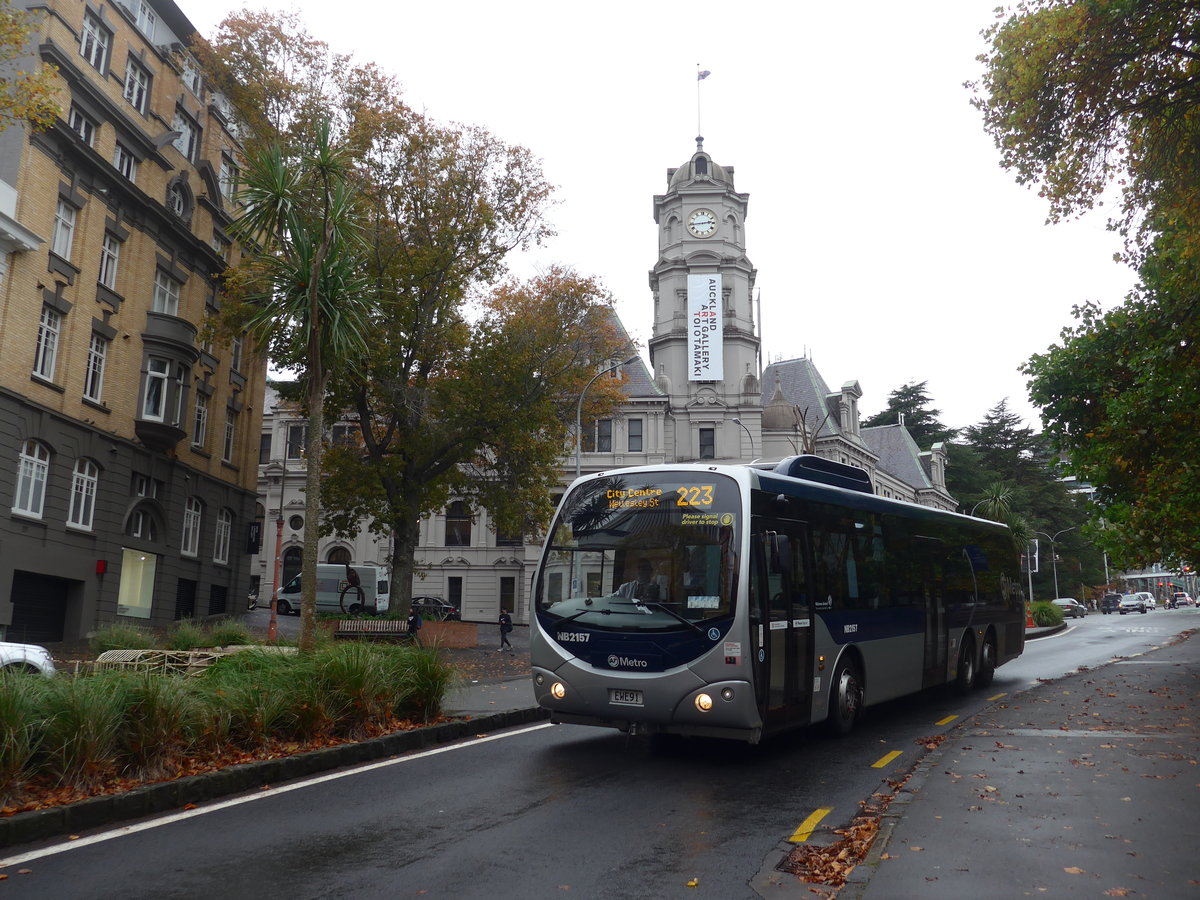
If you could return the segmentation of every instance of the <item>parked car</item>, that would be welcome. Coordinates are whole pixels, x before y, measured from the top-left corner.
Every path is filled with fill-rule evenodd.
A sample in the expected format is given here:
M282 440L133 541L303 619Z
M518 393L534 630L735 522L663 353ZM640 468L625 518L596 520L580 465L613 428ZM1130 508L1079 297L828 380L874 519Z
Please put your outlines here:
M1064 617L1086 617L1088 611L1086 607L1078 601L1072 598L1058 598L1051 601L1051 603L1063 610Z
M1193 606L1194 602L1187 592L1175 592L1172 597L1172 604L1174 608L1180 608Z
M1119 602L1118 609L1119 614L1123 615L1129 612L1137 612L1145 614L1147 611L1143 597L1139 594L1124 594Z
M55 666L52 658L47 650L40 646L28 644L0 642L0 672L9 673L28 672L51 676L55 674Z
M1103 614L1109 614L1117 611L1121 595L1116 593L1107 593L1101 599L1099 605Z
M419 611L423 619L434 621L452 621L461 619L461 612L457 607L440 597L426 596L412 597L412 606Z

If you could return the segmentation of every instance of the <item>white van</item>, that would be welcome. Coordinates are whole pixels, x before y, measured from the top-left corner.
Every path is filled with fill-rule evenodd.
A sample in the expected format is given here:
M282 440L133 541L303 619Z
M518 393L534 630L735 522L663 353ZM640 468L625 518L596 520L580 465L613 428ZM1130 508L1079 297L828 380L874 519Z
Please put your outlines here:
M1150 592L1144 591L1142 592L1137 592L1137 596L1141 597L1143 601L1145 609L1148 611L1156 610L1157 606L1156 597Z
M339 613L383 613L388 610L390 598L390 580L387 569L379 566L350 566L358 576L362 595L361 600L346 578L346 566L338 564L318 564L317 570L316 612ZM300 614L302 573L297 575L279 590L277 600L277 612L281 614Z

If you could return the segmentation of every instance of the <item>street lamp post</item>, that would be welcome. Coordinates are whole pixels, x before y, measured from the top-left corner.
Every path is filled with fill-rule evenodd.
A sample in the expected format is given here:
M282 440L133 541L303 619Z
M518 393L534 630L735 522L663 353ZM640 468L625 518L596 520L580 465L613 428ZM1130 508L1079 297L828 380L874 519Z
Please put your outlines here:
M1051 543L1051 548L1052 566L1054 581L1055 598L1059 597L1059 588L1057 576L1057 563L1056 543L1057 539L1060 535L1075 529L1079 526L1072 526L1057 532L1052 536L1044 532L1038 531L1034 533L1046 536Z
M273 463L267 467L268 479L271 483L279 482L280 487L279 504L276 520L276 536L269 623L267 637L269 643L274 643L277 638L277 607L280 576L281 572L282 539L284 523L283 513L286 467L278 463Z
M753 438L751 433L747 426L740 419L736 417L731 420L740 426L746 433L749 440L751 452L750 456L752 460L756 458L755 455Z
M625 360L611 365L595 374L580 393L577 404L576 429L575 475L578 479L581 474L581 447L582 443L581 416L582 403L587 392L594 383L602 376L624 365L630 364L637 360L639 356L635 355Z

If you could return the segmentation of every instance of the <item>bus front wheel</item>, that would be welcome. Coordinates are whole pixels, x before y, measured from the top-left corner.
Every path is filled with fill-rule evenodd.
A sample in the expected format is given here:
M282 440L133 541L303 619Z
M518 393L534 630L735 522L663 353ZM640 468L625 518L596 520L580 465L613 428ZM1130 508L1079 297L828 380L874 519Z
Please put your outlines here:
M969 694L975 685L976 675L974 649L973 644L969 641L962 641L955 685L957 692L961 694Z
M828 720L829 729L835 736L843 736L849 734L855 726L862 710L863 690L862 678L857 666L851 659L844 658L837 664L831 683L830 705Z

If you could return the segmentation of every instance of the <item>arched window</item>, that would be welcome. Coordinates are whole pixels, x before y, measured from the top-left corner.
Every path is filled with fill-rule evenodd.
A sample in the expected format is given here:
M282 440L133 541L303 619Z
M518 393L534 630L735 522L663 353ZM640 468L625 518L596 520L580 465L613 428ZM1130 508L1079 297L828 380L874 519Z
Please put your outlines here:
M43 512L50 459L50 451L46 446L38 441L31 439L23 444L20 453L13 511L40 518Z
M75 464L73 476L71 502L68 520L69 525L88 530L92 530L99 471L95 463L89 459L81 458Z
M181 554L189 556L196 556L198 552L202 515L202 506L200 500L195 497L190 497L186 500L183 522L183 528L181 542Z
M300 573L302 564L302 550L298 547L292 547L287 549L284 553L281 566L281 584L284 585L288 584L294 576Z
M217 515L216 522L213 561L219 564L227 564L229 560L233 516L229 509L221 509Z
M328 551L327 558L327 562L331 564L343 565L352 563L352 556L350 552L347 548L340 546L335 546Z
M465 503L461 501L453 501L446 509L446 546L471 546L471 517Z

